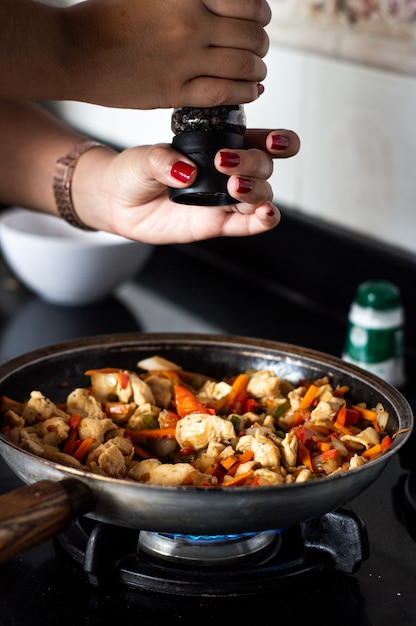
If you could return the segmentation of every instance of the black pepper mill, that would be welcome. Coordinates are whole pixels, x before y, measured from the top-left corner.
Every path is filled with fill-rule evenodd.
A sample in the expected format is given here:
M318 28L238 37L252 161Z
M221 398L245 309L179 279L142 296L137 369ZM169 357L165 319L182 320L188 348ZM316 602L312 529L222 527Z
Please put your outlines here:
M198 173L195 183L191 186L183 189L169 188L169 198L175 202L190 205L214 206L234 204L238 201L231 197L227 190L227 184L228 176L221 173L214 167L214 158L219 149L223 148L236 149L244 148L244 135L246 128L246 119L243 105L226 105L208 108L182 107L173 110L171 127L174 134L172 145L177 151L188 156L194 162L198 169Z

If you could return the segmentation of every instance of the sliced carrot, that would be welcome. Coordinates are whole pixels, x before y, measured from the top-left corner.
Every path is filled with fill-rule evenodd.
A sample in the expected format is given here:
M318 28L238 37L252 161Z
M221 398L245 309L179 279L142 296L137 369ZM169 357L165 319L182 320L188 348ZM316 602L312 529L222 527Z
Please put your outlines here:
M240 464L245 463L251 461L254 457L254 453L252 450L248 450L248 449L244 451L238 458Z
M231 480L224 482L221 483L221 486L227 487L232 486L238 485L240 484L249 478L254 475L254 470L251 469L246 472L237 476L233 477Z
M151 453L139 446L135 445L133 447L136 455L144 459L147 459L154 458L154 453Z
M82 440L80 444L76 449L72 456L81 462L84 458L91 446L96 440L95 438L91 437L87 437L86 439Z
M175 438L176 432L175 428L157 428L153 429L143 429L135 431L129 430L125 430L125 435L134 441L141 442L145 441L147 439L158 439L169 438L167 439Z
M372 458L372 457L376 456L382 452L382 449L381 444L378 443L364 451L361 456L368 458Z
M311 384L308 388L299 406L300 409L306 409L310 407L317 394L319 390L319 387L313 384Z
M360 415L363 418L369 421L374 421L378 418L378 414L377 412L363 407L359 405L354 405L353 404L352 409L356 410Z
M349 390L350 389L349 386L345 385L341 385L343 386L339 386L334 390L334 394L333 395L337 397L341 397L345 395Z
M317 442L316 447L316 448L322 452L325 452L330 450L331 448L331 444L328 442Z
M244 373L240 373L242 374L237 375L232 384L229 393L217 404L218 410L226 407L231 406L241 392L245 391L249 381L249 377Z
M120 371L120 368L106 367L105 368L95 369L88 370L84 372L85 375L90 376L95 374L99 374L116 373Z
M353 432L348 428L344 426L343 426L336 421L333 424L334 430L335 430L339 433L349 435L353 435Z
M305 421L309 420L311 417L311 412L304 408L300 408L294 411L293 417L291 421L290 426L291 429L300 426L305 423Z
M231 469L238 461L238 460L235 456L231 455L220 461L221 466L227 471Z

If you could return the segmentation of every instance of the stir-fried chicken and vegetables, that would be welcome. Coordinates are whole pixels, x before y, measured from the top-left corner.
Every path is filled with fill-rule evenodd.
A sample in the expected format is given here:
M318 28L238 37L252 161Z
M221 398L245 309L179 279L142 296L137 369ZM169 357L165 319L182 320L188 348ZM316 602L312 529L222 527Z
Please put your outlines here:
M389 415L380 403L369 408L362 402L353 405L348 399L348 386L332 387L328 377L312 380L303 380L296 386L271 371L246 371L222 380L183 370L180 366L157 355L139 362L137 372L108 368L89 370L90 386L72 390L64 403L57 404L35 389L24 403L8 397L1 397L1 433L9 440L23 449L52 461L98 474L155 485L192 485L216 487L279 485L306 481L328 476L364 465L380 455L391 445L392 439L386 431Z

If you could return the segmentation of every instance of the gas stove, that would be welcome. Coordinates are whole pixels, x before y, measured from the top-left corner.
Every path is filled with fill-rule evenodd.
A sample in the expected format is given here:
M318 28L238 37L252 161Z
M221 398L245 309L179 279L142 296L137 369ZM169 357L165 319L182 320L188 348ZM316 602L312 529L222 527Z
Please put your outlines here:
M115 620L119 623L149 624L165 618L172 625L215 624L230 620L247 625L268 615L295 625L318 620L332 626L385 626L395 623L405 626L416 625L416 464L412 452L414 437L390 462L376 482L344 508L293 527L240 535L222 536L171 535L116 527L81 516L73 521L62 534L0 566L0 626L27 626L28 622L45 626L95 626ZM194 246L157 248L137 279L120 286L107 301L89 307L60 307L42 302L17 283L5 265L0 262L0 362L37 347L83 336L130 331L223 332L285 341L340 355L345 334L346 317L317 303L313 304L308 295L296 293L284 286L277 290L245 267L234 273L225 252L219 271L212 259L217 243L211 248L202 245L203 254L194 254ZM0 493L7 493L22 483L0 459ZM416 409L416 397L412 388L413 366L410 358L408 384L403 393Z

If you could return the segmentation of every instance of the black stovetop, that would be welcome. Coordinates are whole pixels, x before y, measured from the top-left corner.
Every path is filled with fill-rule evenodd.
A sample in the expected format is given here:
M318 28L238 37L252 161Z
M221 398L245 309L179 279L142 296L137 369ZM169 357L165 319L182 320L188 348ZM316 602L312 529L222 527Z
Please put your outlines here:
M134 282L123 286L104 302L88 307L59 307L42 302L17 283L0 259L0 362L47 344L89 335L130 331L177 331L214 332L261 337L309 347L337 355L341 353L346 328L347 296L338 297L343 274L349 274L344 285L352 285L369 277L357 261L348 268L339 265L338 285L328 273L329 286L324 280L325 268L315 265L293 245L296 273L291 284L288 270L288 246L283 225L271 246L270 235L247 241L220 240L209 243L157 248ZM415 444L413 436L404 449L394 457L377 481L346 508L363 521L368 535L369 555L351 575L327 566L307 578L299 577L291 582L279 580L263 594L254 584L254 596L218 598L144 592L115 582L93 585L77 562L69 558L57 541L49 541L0 567L0 626L19 626L28 624L97 626L102 623L150 624L156 619L167 619L170 624L216 624L231 619L237 623L248 624L271 615L295 625L311 620L334 626L385 626L395 623L405 626L416 625L416 520L403 507L403 488L411 470L416 468L412 450ZM412 336L407 346L408 383L403 392L415 408L413 342ZM22 485L0 459L0 494ZM309 227L288 220L288 232L295 228L306 244ZM276 265L280 254L284 254L285 274L281 281ZM339 244L331 235L332 245L325 247L328 259ZM390 258L386 258L386 272L377 276L392 279ZM410 284L403 282L401 273L400 287L410 293ZM328 305L328 294L331 289L335 301ZM298 290L304 273L305 290ZM412 275L407 261L405 274ZM276 272L276 280L272 281L271 268ZM312 282L316 287L313 295L310 290ZM384 271L377 259L378 272ZM274 262L263 267L273 256ZM343 246L343 257L349 253Z

